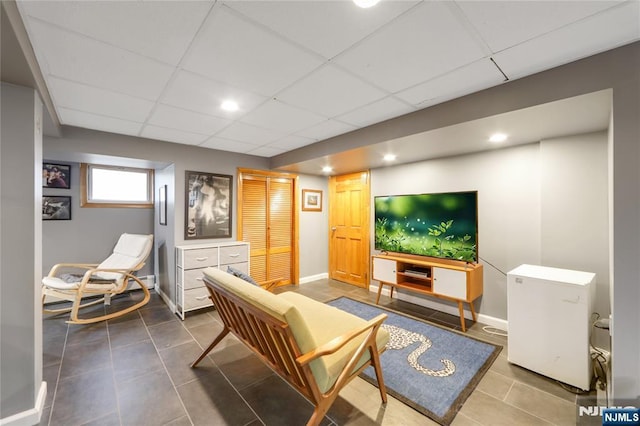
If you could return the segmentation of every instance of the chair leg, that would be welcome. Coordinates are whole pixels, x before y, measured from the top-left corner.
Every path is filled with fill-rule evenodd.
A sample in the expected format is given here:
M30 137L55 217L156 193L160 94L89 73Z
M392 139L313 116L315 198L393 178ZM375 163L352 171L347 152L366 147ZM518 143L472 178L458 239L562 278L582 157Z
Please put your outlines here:
M201 354L191 365L192 368L196 367L199 362L206 357L206 356L224 337L229 333L229 329L225 326L225 327L213 341Z
M80 306L79 304L83 294L79 291L73 306L70 320L66 323L79 324L87 324L107 320L121 316L138 309L147 304L150 299L150 294L146 286L136 277L132 275L128 275L128 277L134 280L142 288L144 295L143 300L134 305L119 311L109 314L93 318L82 319L78 317L78 309L85 306Z
M374 368L382 401L383 403L387 403L387 394L380 362L380 359L378 351L370 348L371 363Z

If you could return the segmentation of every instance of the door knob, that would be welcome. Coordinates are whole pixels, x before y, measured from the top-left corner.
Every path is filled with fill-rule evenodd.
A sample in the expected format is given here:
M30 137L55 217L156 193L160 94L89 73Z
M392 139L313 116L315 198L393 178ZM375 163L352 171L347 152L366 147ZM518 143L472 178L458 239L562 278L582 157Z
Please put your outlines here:
M337 230L337 226L336 228L335 226L331 228L332 231L336 231Z

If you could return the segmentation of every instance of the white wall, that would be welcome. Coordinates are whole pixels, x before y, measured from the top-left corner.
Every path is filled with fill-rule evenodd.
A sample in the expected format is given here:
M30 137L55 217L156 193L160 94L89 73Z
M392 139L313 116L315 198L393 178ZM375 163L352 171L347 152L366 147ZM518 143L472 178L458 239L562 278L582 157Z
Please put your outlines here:
M596 297L595 310L602 318L608 318L610 311L609 242L608 183L608 136L605 132L543 141L540 146L541 190L541 211L542 252L541 264L548 266L586 271L596 273ZM594 334L596 346L610 348L607 332L597 330Z
M607 138L605 132L551 140L527 145L481 153L372 170L372 196L381 195L478 190L478 246L480 262L484 267L484 294L476 307L479 313L507 321L506 273L523 263L538 264L591 271L608 277L607 244L608 216L606 212L607 188ZM608 301L608 280L603 279L599 289L599 305L606 312ZM569 236L582 229L580 245L589 247L595 244L596 250L577 250L576 239ZM571 225L564 227L557 222L569 216L573 219ZM602 201L596 208L584 209L596 200ZM561 182L556 182L565 172L572 173ZM585 183L589 183L589 192L585 193ZM596 231L585 234L586 229Z

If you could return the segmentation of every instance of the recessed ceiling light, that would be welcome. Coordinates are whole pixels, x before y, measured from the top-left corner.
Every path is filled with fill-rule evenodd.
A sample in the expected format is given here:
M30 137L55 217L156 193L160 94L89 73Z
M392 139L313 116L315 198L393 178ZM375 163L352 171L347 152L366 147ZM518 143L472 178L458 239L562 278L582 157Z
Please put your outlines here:
M377 4L380 0L353 0L356 5L362 8L369 8Z
M227 100L223 101L220 107L222 109L226 111L233 112L238 110L239 106L237 102L232 100Z
M491 135L489 139L490 142L499 143L499 142L503 142L507 139L508 135L503 133L496 133L492 135Z
M393 161L398 157L394 154L387 154L382 158L386 161Z
M329 173L333 171L332 167L328 166L326 166L322 168L322 171L325 173Z

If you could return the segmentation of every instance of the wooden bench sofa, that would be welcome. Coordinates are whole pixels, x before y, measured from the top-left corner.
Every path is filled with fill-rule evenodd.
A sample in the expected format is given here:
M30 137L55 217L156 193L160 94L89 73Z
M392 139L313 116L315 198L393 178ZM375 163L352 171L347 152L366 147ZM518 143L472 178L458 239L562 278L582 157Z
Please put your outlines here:
M389 339L389 333L380 327L387 316L383 314L369 321L293 292L286 292L276 295L223 271L209 267L204 273L204 280L214 304L224 324L224 329L193 363L193 368L230 332L246 345L277 373L312 402L315 407L307 425L319 424L342 388L370 364L374 367L383 404L387 399L379 357Z

